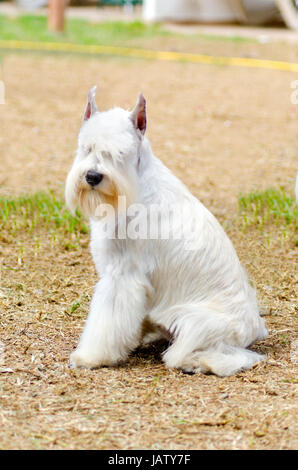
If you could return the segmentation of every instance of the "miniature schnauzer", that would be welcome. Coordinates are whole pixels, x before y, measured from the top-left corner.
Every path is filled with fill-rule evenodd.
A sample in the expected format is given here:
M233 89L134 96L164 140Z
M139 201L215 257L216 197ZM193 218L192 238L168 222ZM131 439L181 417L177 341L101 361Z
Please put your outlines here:
M141 93L132 112L117 107L103 112L98 111L95 101L96 86L89 91L87 105L78 139L78 150L66 183L66 203L73 212L77 206L90 219L91 231L91 251L100 279L95 288L88 317L77 348L71 355L70 366L92 368L115 365L126 360L130 352L140 345L165 337L171 342L162 359L168 367L181 369L187 373L213 373L219 376L227 376L251 367L265 357L247 348L255 341L267 336L264 320L260 316L255 291L251 286L230 240L217 220L189 191L153 153L146 137L146 101ZM159 230L159 226L164 219L168 221L167 230Z

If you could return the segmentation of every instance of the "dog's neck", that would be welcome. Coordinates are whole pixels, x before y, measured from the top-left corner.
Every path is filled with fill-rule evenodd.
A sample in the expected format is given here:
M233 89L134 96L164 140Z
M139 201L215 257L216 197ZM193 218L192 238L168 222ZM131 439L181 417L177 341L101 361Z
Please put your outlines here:
M155 156L148 140L145 136L140 146L139 157L138 174L140 183L141 199L143 203L164 203L164 194L166 194L167 202L169 202L180 197L191 196L188 190L184 185L163 163L160 159Z
M138 156L138 172L141 177L143 174L150 165L151 160L152 162L153 153L149 142L147 138L145 137L144 137L141 142L139 149Z

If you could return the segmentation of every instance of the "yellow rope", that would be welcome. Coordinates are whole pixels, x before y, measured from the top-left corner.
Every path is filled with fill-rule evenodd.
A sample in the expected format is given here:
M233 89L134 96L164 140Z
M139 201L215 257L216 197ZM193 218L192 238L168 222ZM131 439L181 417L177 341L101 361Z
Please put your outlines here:
M26 50L71 52L89 54L98 54L157 60L207 64L218 65L222 65L280 70L285 71L298 72L298 63L294 63L282 61L268 60L248 58L213 56L189 53L184 53L168 51L159 51L142 49L125 47L98 45L84 45L65 43L54 43L5 40L0 40L0 49Z

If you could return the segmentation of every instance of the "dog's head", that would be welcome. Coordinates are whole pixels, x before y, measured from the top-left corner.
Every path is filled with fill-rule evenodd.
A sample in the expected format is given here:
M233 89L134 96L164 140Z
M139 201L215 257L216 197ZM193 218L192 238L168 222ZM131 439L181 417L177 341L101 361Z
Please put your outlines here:
M92 87L88 94L87 104L78 138L78 148L73 165L67 177L65 195L68 206L73 212L77 206L87 216L94 216L97 208L101 203L110 204L116 209L119 196L125 196L127 206L137 201L138 191L138 169L141 145L146 128L146 102L142 94L140 94L135 108L130 112L120 108L116 108L103 112L99 112L95 103L96 87Z

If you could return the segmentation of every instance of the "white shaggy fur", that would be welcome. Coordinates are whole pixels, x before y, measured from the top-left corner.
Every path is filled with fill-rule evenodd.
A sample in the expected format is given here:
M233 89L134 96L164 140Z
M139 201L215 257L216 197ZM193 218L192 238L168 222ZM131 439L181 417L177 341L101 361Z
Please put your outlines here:
M255 341L268 335L263 320L259 314L255 291L250 285L231 242L215 218L153 154L148 141L144 136L146 125L145 99L140 95L136 108L131 112L118 108L98 113L95 103L95 87L89 93L83 124L79 134L78 151L66 184L66 202L72 210L77 206L91 219L91 251L100 279L96 286L88 318L77 348L71 355L71 367L94 367L116 364L126 359L129 353L142 343L164 336L171 339L171 344L162 357L168 367L179 368L187 372L210 372L224 377L254 365L264 357L247 349ZM97 206L103 203L110 203L117 209L117 196L125 196L129 204L139 203L148 208L152 205L159 207L161 215L164 206L184 204L198 223L191 249L187 249L185 239L172 237L168 240L158 239L102 238L102 217L96 217ZM102 181L93 188L86 182L86 172L91 169L104 175ZM176 219L172 225L172 234L176 232ZM145 324L151 325L146 335Z

